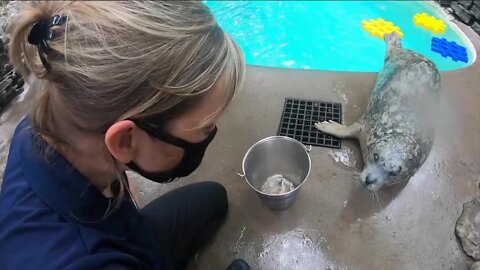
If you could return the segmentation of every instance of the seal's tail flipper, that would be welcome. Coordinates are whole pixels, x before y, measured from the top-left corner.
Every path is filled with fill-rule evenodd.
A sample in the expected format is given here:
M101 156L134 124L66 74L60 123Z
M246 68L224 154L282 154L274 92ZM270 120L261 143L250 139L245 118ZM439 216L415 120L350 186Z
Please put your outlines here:
M384 35L384 39L387 44L389 51L392 47L396 47L401 48L402 46L401 38L400 37L396 31L394 31L390 33Z

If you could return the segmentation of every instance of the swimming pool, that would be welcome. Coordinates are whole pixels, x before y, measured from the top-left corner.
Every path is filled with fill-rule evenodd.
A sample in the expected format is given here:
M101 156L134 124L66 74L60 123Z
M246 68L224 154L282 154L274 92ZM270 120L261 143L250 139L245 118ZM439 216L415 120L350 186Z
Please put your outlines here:
M404 47L420 52L436 63L442 71L464 68L472 64L476 57L475 50L468 39L446 16L440 9L428 2L416 1L399 2L394 1L232 1L205 1L217 17L220 25L238 41L246 54L247 64L283 68L327 70L334 71L360 71L377 72L382 68L386 47L384 41L367 33L362 26L362 20L382 18L399 26L405 35L403 39ZM453 61L431 51L431 36L443 37L467 47L469 61L466 63ZM447 30L444 34L436 34L414 25L413 15L424 12L446 21Z

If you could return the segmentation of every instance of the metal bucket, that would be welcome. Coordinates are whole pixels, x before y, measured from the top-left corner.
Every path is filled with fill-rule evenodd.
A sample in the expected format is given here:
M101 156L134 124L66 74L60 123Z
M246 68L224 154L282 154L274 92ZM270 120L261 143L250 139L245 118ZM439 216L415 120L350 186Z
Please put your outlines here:
M244 177L246 181L257 193L265 204L271 209L280 210L286 209L293 204L301 187L308 177L311 167L311 161L309 153L311 147L308 148L298 141L289 137L281 136L272 136L261 140L254 144L247 152L244 157L242 166L243 170L243 174L238 175ZM266 179L273 175L282 175L293 183L294 188L288 192L281 194L268 194L261 191L261 187L265 183Z

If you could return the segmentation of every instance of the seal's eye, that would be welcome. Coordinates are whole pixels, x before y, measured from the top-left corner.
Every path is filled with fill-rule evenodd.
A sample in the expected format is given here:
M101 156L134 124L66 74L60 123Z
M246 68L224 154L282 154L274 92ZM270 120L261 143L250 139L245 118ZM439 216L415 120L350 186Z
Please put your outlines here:
M379 158L378 154L375 154L373 155L374 159L375 162L379 160Z
M389 172L388 175L393 177L397 175L395 172Z

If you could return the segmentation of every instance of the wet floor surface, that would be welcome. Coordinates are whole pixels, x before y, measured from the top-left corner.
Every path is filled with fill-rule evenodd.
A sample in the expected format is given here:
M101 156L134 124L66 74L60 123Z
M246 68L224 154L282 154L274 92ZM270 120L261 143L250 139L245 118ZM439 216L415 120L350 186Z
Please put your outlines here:
M339 150L316 147L311 151L312 169L310 176L302 188L294 205L285 211L271 211L263 205L258 197L237 173L241 171L241 163L246 150L258 140L276 134L285 98L289 97L339 102L344 105L344 123L353 123L363 113L377 74L332 73L313 71L302 71L249 67L246 89L239 95L219 124L218 135L207 152L202 167L191 176L169 185L154 184L133 176L137 196L141 206L174 188L203 180L214 180L223 184L229 193L230 211L224 225L208 246L197 254L189 269L224 269L234 258L243 258L256 269L467 269L472 262L463 254L454 235L455 222L461 212L462 204L479 194L480 168L480 65L478 61L472 68L442 74L444 94L449 105L442 110L444 119L431 154L424 165L408 184L384 189L375 197L365 191L355 180L355 172L363 166L357 142L345 140ZM5 161L7 137L19 117L13 117L1 126L0 162ZM475 43L478 52L478 36Z

